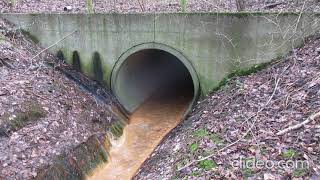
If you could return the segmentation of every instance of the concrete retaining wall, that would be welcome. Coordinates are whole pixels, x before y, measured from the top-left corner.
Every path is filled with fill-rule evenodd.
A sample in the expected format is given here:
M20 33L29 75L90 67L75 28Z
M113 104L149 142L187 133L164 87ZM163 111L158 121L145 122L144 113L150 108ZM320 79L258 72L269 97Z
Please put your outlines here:
M67 62L72 63L72 58L75 51L79 53L82 71L90 77L94 77L93 59L99 57L104 83L110 87L112 71L119 59L124 55L140 49L151 48L170 49L180 53L192 66L200 83L200 95L206 95L228 74L237 69L268 61L286 54L293 48L301 44L304 38L316 33L320 30L318 14L303 14L285 13L281 14L247 13L205 13L203 14L95 14L90 15L80 14L1 14L0 16L8 19L30 33L38 39L43 47L51 45L73 31L78 31L50 50L54 53L62 52Z

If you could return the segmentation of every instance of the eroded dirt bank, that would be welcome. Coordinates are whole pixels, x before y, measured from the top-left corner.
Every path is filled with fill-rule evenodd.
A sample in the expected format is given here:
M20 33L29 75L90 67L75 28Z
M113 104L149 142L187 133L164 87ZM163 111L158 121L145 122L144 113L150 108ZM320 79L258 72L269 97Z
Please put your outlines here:
M303 127L278 136L276 133L290 126L300 123L305 120L311 115L320 111L320 38L315 38L307 42L304 47L295 50L287 57L256 74L228 79L226 85L218 91L211 94L198 104L188 118L171 133L156 150L143 166L135 179L212 179L225 178L274 179L307 178L320 179L320 116ZM246 167L234 166L241 158L243 162L255 163L258 159L264 162L271 161L275 162L283 161L287 162L294 161L308 162L309 166L289 166L275 166L271 168L254 166ZM211 156L201 161L195 161L207 156Z
M106 92L103 100L96 98L90 93L82 88L76 83L68 78L61 72L47 65L48 62L54 63L61 68L71 73L77 74L71 68L64 64L55 63L57 59L49 54L45 53L40 56L33 57L43 49L36 45L22 34L21 31L2 19L0 19L0 145L0 179L29 179L37 175L37 170L51 163L56 156L67 153L73 148L82 142L86 141L89 137L95 133L105 133L107 125L113 120L113 116L108 110L113 102ZM95 82L89 80L85 77L78 74L77 77L84 80L88 83L93 83L90 87L94 87Z

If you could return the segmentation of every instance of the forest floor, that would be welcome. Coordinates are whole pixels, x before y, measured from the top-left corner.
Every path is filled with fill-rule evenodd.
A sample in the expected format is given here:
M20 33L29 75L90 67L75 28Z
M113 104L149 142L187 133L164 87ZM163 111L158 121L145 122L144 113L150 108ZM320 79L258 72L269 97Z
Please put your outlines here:
M131 1L125 0L116 0L110 1L98 0L94 0L94 9L96 13L142 13L165 12L182 12L180 0L135 0ZM41 12L60 13L87 13L86 1L70 0L50 0L49 2L46 0L16 0L15 4L10 3L12 0L0 0L0 13L6 13L10 12L15 13L24 13L33 12L37 13ZM285 11L298 12L302 10L306 11L319 12L320 10L320 2L317 0L303 0L305 1L297 0L245 0L245 11L259 11L278 12ZM235 0L187 0L185 11L188 12L236 12L237 8Z
M282 179L308 177L312 179L320 179L320 42L320 38L312 38L302 48L294 49L292 53L280 61L275 62L265 69L254 74L228 79L228 83L219 90L210 94L203 100L197 104L187 119L172 132L155 151L151 157L142 167L135 179L207 179L230 178L236 179L240 177L244 179ZM303 127L280 135L275 135L281 130L300 123L315 113L319 113L317 117ZM305 165L292 166L292 162L304 162ZM264 163L274 163L273 167L269 164L265 165ZM264 165L257 165L258 160ZM287 164L276 164L283 161ZM244 163L250 164L245 167Z
M0 179L10 178L21 179L29 179L37 175L37 169L45 166L51 163L54 158L58 155L66 153L74 147L88 139L94 133L106 133L105 126L100 123L95 123L101 121L111 121L113 117L108 110L110 108L111 100L102 101L96 98L90 93L86 91L73 81L69 79L61 72L47 65L48 62L54 63L58 59L48 54L44 53L39 56L35 57L36 54L42 50L13 26L0 18L0 145ZM60 67L65 66L69 68L61 63Z

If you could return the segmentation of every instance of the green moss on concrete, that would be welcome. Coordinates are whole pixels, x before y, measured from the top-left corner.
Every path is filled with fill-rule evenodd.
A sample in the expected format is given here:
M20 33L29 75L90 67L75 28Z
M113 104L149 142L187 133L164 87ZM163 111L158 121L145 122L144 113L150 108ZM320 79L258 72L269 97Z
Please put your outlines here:
M80 72L82 72L82 65L79 53L78 51L74 51L72 55L72 65L74 69Z
M65 59L64 54L62 50L59 50L56 55L59 60L63 62L65 62Z
M104 76L103 77L103 83L106 87L111 88L110 83L111 85L110 81L111 83L111 74L112 70L111 65L107 64L104 64L103 67Z
M103 69L101 58L99 53L98 52L94 52L92 60L92 71L94 75L94 79L100 83L103 83L104 72Z
M213 91L216 91L220 89L224 86L229 82L231 78L238 76L244 76L249 75L253 73L255 73L265 68L271 64L275 62L274 61L270 61L272 62L269 62L258 64L245 68L238 68L234 70L219 82L218 86L213 89Z
M315 25L320 13L303 13L296 32L290 29L286 32L287 36L283 37L279 33L279 28L286 30L288 25L299 16L299 13L291 12L276 13L256 12L242 12L238 13L222 12L210 12L206 13L169 13L147 14L134 13L130 14L41 14L1 14L0 16L18 24L26 24L30 22L39 21L43 22L43 28L37 27L38 23L26 30L37 36L43 46L47 47L75 29L81 27L78 32L51 49L56 53L58 49L62 49L66 60L70 64L72 57L72 51L79 50L83 71L88 77L95 77L92 68L92 54L98 51L101 55L103 70L103 82L109 84L111 71L119 58L130 49L148 42L155 42L179 51L192 63L200 81L201 91L205 94L217 89L225 84L229 77L249 70L238 69L232 72L234 59L239 59L241 66L248 66L250 62L246 61L254 59L258 62L264 62L285 54L292 48L292 44L282 41L290 41L289 36L300 42L304 38L319 31L319 27ZM280 27L268 21L268 19L274 20L276 16ZM230 72L232 73L220 83L224 76ZM284 48L274 49L283 43ZM234 43L236 47L231 47L229 40ZM265 44L272 41L272 44Z

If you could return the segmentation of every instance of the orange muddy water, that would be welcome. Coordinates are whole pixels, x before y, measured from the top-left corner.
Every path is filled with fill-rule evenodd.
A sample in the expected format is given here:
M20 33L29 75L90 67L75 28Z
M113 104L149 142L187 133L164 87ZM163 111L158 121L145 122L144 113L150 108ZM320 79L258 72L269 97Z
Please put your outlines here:
M125 127L121 138L112 142L112 146L110 152L110 161L104 165L104 167L100 168L88 179L93 180L124 180L131 179L135 174L143 163L149 156L164 137L167 134L181 121L191 101L192 97L191 95L175 95L178 93L171 93L171 95L166 94L165 98L159 95L151 98L142 105L131 115L129 124Z

